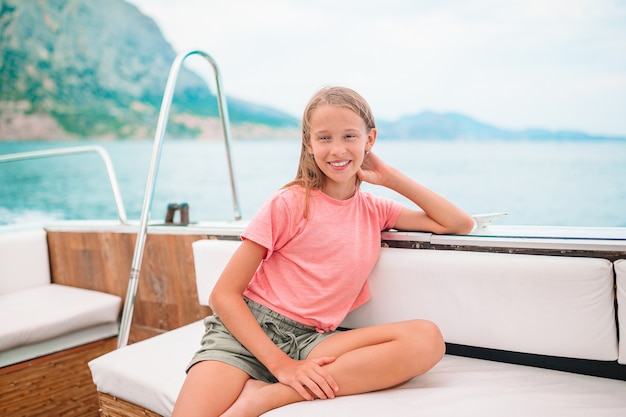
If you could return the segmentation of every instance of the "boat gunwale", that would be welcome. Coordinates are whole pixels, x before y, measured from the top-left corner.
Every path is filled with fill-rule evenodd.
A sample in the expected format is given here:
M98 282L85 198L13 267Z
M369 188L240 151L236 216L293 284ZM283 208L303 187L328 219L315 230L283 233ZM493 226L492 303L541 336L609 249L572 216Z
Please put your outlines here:
M492 226L488 229L473 232L467 235L439 235L431 233L398 231L394 230L381 232L381 241L384 246L420 249L433 248L465 248L465 250L506 252L527 251L565 253L587 252L592 253L619 253L626 256L626 228L562 227L519 226ZM215 239L238 239L245 229L249 222L245 220L235 221L212 221L193 223L186 225L170 225L157 222L151 223L147 229L148 234L188 234L205 235ZM139 229L138 223L131 221L126 224L109 221L97 221L77 220L52 223L41 227L49 231L96 232L100 231L128 233L137 233ZM0 226L0 234L4 229L15 230L11 227Z

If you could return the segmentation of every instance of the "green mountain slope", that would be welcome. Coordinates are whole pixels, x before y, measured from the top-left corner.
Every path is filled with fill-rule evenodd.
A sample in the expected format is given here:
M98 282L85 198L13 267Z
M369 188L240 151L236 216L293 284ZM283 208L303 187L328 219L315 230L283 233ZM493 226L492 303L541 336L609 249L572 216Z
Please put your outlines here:
M21 115L36 115L50 117L71 137L150 137L155 127L164 89L171 64L176 54L164 38L154 21L141 13L136 7L121 0L46 0L0 0L0 108L7 123ZM183 68L178 79L168 130L173 135L192 136L200 133L200 128L191 126L175 116L179 114L216 117L218 113L216 98L199 76ZM297 127L298 121L292 116L273 109L233 99L229 101L229 115L233 124L249 123L275 127ZM6 119L7 112L12 118Z
M0 140L90 138L153 138L162 98L170 68L176 54L152 19L144 15L134 6L122 0L0 0ZM391 121L378 120L379 139L485 139L578 140L616 139L569 131L550 131L543 129L507 130L486 124L461 114L424 112ZM221 137L216 97L198 75L184 68L179 76L167 131L168 135L178 137ZM228 97L228 104L233 137L299 138L299 121L296 117L266 106Z

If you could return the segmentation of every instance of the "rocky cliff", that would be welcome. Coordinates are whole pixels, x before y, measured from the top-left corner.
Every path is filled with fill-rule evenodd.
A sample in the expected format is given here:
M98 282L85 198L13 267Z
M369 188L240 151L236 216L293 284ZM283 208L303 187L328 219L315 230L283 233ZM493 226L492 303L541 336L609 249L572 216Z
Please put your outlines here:
M176 53L163 37L154 21L140 12L134 5L118 0L0 0L0 140L90 138L147 138L153 135L168 74ZM202 133L217 134L220 129L214 118L218 116L217 99L199 76L183 68L179 76L167 133L176 136L196 136ZM297 121L294 117L270 108L229 98L229 111L234 134L241 132L264 135L276 128L297 128Z

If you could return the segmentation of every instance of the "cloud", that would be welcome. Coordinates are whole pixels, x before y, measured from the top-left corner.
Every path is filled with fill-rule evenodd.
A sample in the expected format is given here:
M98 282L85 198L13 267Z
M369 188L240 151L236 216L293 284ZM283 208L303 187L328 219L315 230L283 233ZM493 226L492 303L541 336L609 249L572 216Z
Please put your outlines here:
M355 88L369 100L378 118L392 119L427 109L439 111L457 111L506 128L537 127L584 130L589 132L626 135L626 119L618 114L626 108L626 4L607 0L513 0L504 2L492 0L444 0L440 1L380 0L349 1L313 0L306 2L237 0L208 2L201 0L132 0L142 11L156 20L166 37L178 52L196 46L213 55L221 67L227 94L278 108L298 116L310 96L322 85L343 84Z

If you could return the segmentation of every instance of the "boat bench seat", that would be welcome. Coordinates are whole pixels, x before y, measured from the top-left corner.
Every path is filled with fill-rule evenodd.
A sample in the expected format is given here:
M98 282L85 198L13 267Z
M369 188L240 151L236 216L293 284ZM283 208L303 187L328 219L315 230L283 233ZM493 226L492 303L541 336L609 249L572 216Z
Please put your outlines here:
M580 360L622 367L621 376L626 375L624 342L619 346L617 317L624 323L624 307L615 316L616 282L618 303L626 307L626 261L611 262L605 259L418 249L383 248L378 262L370 278L371 300L348 316L343 326L357 327L413 318L429 319L438 324L449 347L462 346L548 358ZM524 365L446 354L442 361L429 372L393 389L330 400L295 403L266 413L269 417L336 415L452 416L465 415L498 416L626 416L626 381ZM204 330L201 320L150 339L124 347L92 360L89 364L98 391L163 416L169 416L185 377L184 369L198 347ZM199 301L205 304L214 283L238 242L204 240L193 243Z
M116 336L119 330L118 319L121 306L121 298L111 294L51 283L51 278L46 233L44 229L14 231L0 234L0 368L98 340Z

